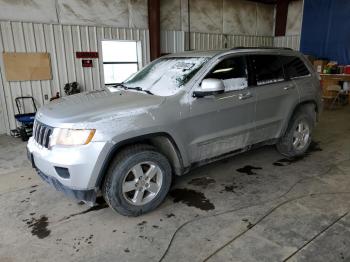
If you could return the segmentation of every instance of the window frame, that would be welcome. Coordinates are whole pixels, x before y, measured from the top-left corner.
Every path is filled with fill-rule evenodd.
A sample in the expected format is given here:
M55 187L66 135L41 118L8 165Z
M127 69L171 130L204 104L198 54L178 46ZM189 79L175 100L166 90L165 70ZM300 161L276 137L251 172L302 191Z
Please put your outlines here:
M283 57L290 57L299 59L300 61L304 66L307 69L308 73L307 75L292 77L290 77L287 69L283 63L281 61L283 68L286 81L297 79L308 77L312 76L310 70L307 65L303 60L302 58L298 56L292 55L282 54L284 55L279 55L280 60L282 56Z
M291 79L287 79L284 67L280 59L281 54L263 53L253 53L255 54L251 54L247 55L247 59L249 60L250 67L252 78L252 82L254 86L258 87L262 87L268 85L272 85L279 84L283 83L287 81L291 81ZM269 56L275 56L277 57L282 69L283 76L283 80L281 81L268 83L264 84L259 84L258 86L256 71L254 67L254 63L252 59L253 56L264 56L262 55Z
M105 76L105 70L104 65L117 65L136 64L137 66L137 70L136 72L140 70L140 63L141 65L140 56L141 56L140 53L141 49L140 45L140 41L134 40L128 40L108 39L102 39L100 42L100 51L102 55L101 64L103 72L103 81L105 86L111 86L121 84L119 83L106 83ZM115 42L131 42L136 43L136 62L124 61L118 61L108 62L104 62L103 57L103 42L108 42L106 41Z
M248 84L246 88L238 90L235 90L225 91L223 94L245 90L246 90L252 87L252 75L250 71L250 66L248 58L248 54L244 53L239 53L235 54L230 54L220 57L214 62L210 65L208 67L204 73L200 76L200 79L199 84L205 79L218 64L227 59L231 59L242 57L245 63L247 75Z

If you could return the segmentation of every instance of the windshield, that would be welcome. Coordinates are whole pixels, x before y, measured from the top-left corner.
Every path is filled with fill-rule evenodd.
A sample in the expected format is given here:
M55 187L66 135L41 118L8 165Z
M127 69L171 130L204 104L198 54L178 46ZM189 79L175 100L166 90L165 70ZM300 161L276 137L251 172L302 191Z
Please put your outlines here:
M123 83L126 87L133 88L140 88L151 92L152 94L160 96L170 96L179 92L182 86L186 84L198 71L209 58L207 57L175 57L170 58L161 58L153 62L132 76Z

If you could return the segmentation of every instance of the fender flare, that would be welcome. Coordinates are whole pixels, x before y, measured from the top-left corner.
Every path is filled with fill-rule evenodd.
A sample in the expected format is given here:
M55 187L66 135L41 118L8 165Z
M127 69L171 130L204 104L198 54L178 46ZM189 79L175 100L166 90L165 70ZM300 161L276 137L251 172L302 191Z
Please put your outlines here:
M293 116L297 110L298 110L302 107L310 104L314 105L316 113L316 115L319 111L317 103L315 100L306 100L299 103L294 106L293 111L292 109L288 115L288 121L285 122L283 127L281 131L281 135L279 136L283 136L283 135L286 131L288 127L290 121Z
M159 132L155 133L152 133L139 136L130 138L119 142L112 146L104 160L97 177L95 185L95 188L100 188L101 185L103 181L103 179L107 171L112 160L120 148L124 147L131 144L141 142L150 139L158 137L166 137L171 143L176 152L178 159L183 171L184 167L182 156L180 151L175 141L172 136L167 133L163 132Z

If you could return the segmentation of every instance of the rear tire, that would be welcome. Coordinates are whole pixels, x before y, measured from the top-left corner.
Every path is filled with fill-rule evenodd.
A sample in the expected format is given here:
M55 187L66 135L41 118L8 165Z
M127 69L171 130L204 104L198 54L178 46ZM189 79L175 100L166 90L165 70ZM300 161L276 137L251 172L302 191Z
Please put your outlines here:
M102 186L102 192L105 199L109 206L114 210L123 215L130 216L137 216L152 211L162 203L166 196L170 188L172 177L172 172L171 167L167 158L156 150L153 146L145 145L133 145L121 151L112 162Z
M312 137L311 139L313 129L315 125L316 119L316 113L313 105L306 105L297 110L292 117L290 121L287 129L284 135L280 139L276 145L278 151L283 155L289 158L300 156L304 154L308 149L311 143Z

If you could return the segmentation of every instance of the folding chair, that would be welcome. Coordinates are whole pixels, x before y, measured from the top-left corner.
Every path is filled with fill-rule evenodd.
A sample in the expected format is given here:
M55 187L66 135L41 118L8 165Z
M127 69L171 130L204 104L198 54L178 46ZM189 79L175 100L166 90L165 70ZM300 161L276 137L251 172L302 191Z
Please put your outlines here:
M326 87L327 93L327 95L325 95L324 94L323 99L330 101L330 104L329 109L333 109L336 103L338 102L338 106L340 103L340 95L342 94L342 90L341 86L337 85L331 85Z

